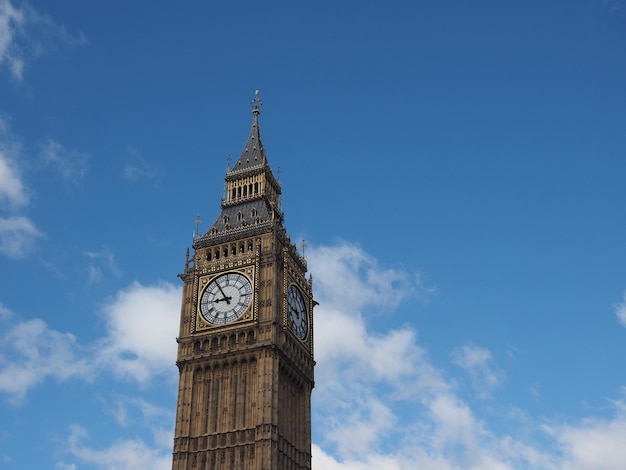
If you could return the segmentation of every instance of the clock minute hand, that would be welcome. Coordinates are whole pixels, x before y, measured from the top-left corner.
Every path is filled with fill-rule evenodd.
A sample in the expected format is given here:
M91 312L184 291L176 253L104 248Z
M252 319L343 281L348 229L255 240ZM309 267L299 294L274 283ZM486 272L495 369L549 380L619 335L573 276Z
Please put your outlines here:
M216 299L215 302L224 301L226 301L228 305L229 304L232 297L226 296L219 283L216 282L216 284L219 290L223 296L225 298L221 299Z

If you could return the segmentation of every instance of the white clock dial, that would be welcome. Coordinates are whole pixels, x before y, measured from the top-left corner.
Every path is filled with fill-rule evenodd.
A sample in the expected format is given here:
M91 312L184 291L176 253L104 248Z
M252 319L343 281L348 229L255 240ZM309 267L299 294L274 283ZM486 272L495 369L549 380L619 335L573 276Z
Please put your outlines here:
M292 284L288 288L288 296L287 300L288 314L288 320L292 330L299 339L303 340L307 337L308 331L308 316L304 300L302 295L298 288Z
M252 300L252 286L247 277L240 273L234 272L218 276L209 283L203 292L200 301L200 311L202 315L209 323L216 324L226 324L234 321L240 318L246 311L250 305Z

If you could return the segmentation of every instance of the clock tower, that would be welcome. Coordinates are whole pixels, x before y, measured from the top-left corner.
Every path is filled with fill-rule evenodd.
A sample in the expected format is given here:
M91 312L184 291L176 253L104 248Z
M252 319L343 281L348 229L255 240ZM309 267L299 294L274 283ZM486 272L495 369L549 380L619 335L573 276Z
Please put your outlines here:
M179 384L173 455L173 470L299 470L311 468L311 423L310 398L314 383L312 278L306 275L307 265L286 232L281 204L281 187L269 165L259 131L260 100L257 92L253 103L251 131L241 155L233 167L227 169L220 214L207 232L194 238L192 256L188 254L182 279L183 289L177 361L179 372Z

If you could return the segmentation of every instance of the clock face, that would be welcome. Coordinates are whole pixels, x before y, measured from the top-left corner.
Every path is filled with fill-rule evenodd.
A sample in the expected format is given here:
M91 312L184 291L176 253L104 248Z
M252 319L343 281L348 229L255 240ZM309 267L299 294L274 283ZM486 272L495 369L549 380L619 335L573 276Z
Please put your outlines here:
M291 284L288 288L288 296L287 300L288 314L288 320L293 331L300 340L304 340L308 333L308 318L304 300L300 291L295 285Z
M207 322L218 325L232 322L238 319L243 315L250 305L252 300L252 285L246 276L240 273L233 272L221 275L213 279L207 286L203 292L200 301L200 312Z

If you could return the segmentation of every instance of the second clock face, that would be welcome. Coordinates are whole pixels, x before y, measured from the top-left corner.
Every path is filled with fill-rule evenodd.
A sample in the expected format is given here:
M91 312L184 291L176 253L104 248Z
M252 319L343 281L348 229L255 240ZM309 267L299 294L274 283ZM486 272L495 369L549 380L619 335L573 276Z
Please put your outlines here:
M221 275L215 278L210 282L202 293L199 305L201 314L207 322L214 324L226 324L234 321L238 319L243 315L250 305L252 300L252 285L246 276L240 273L234 272Z
M289 322L292 330L299 339L303 340L307 337L308 331L308 318L305 303L301 293L295 285L291 284L288 288L288 297L287 299L288 315Z

